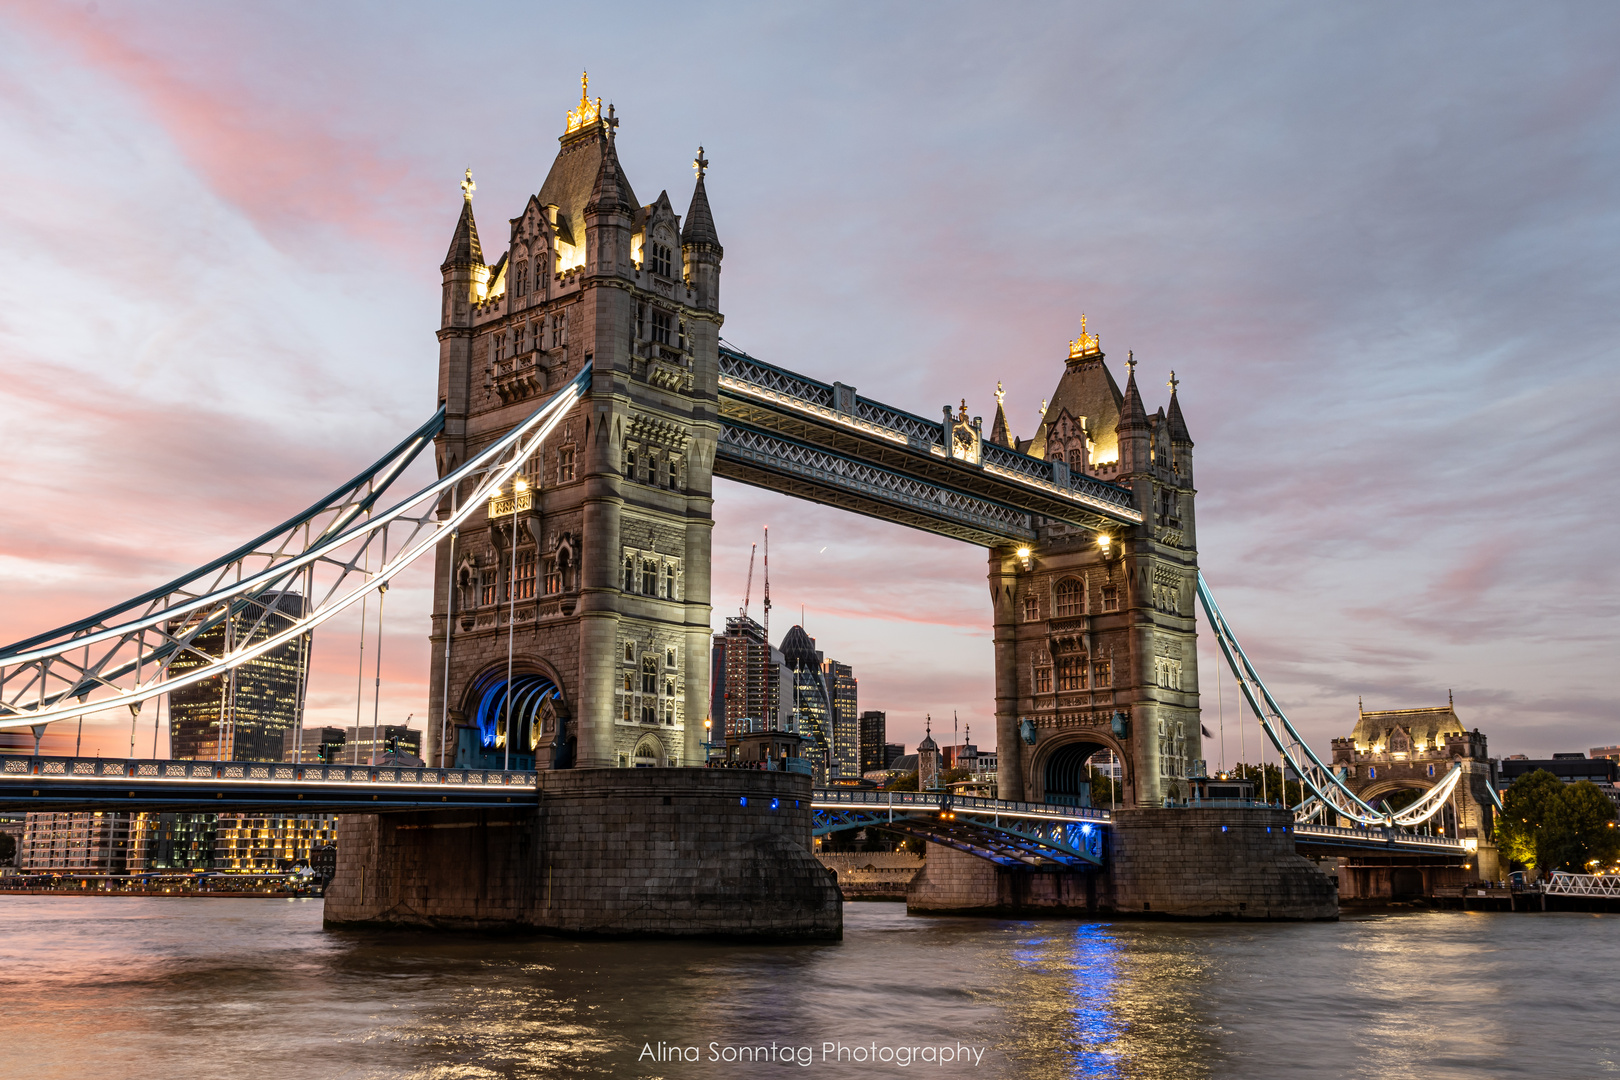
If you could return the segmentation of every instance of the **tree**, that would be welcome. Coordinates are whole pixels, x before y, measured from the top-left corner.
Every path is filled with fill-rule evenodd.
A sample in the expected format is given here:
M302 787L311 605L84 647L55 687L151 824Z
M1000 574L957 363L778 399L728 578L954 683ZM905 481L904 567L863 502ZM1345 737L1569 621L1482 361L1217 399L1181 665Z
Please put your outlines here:
M1537 872L1555 869L1583 870L1589 860L1610 860L1620 853L1620 837L1613 825L1616 814L1614 804L1589 780L1567 785L1546 770L1535 770L1516 779L1503 796L1504 809L1499 819L1496 832L1498 846L1511 860Z
M1564 785L1557 777L1545 770L1536 770L1518 777L1503 795L1503 809L1496 829L1498 847L1513 861L1534 871L1546 865L1542 849L1551 807L1561 796Z
M1583 780L1566 787L1550 809L1548 825L1550 837L1549 865L1579 873L1588 871L1588 862L1609 863L1620 853L1620 840L1614 824L1616 813L1615 804L1592 782Z
M896 779L887 786L887 790L898 791L918 791L918 774L915 770Z

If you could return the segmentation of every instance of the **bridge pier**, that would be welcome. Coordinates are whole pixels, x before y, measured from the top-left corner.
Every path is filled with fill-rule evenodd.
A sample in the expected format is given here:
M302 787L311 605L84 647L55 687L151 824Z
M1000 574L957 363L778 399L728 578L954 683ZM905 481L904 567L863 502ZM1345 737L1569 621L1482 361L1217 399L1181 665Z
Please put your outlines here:
M810 940L841 938L841 897L834 878L811 853L810 779L793 773L655 768L552 771L540 774L538 806L507 810L348 815L339 819L339 870L325 897L327 926L388 926L483 931L537 931L586 936L707 936Z
M1293 819L1289 811L1251 808L1144 809L1116 810L1109 831L1107 866L1097 871L1050 871L1000 867L988 861L931 842L923 871L913 880L907 895L908 911L937 914L1130 916L1178 919L1230 918L1267 921L1330 920L1339 916L1335 883L1294 850Z

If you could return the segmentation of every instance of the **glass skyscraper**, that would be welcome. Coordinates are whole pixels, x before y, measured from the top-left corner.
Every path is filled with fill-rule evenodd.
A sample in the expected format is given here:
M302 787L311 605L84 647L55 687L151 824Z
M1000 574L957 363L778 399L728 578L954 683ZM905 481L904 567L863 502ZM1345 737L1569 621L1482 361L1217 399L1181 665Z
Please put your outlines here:
M276 761L282 757L285 733L294 730L301 723L308 670L311 636L307 633L240 665L233 672L170 691L171 755L175 759ZM265 593L257 602L197 634L194 643L206 655L219 656L227 648L264 640L289 626L303 611L304 598L294 592ZM172 675L179 676L207 665L206 657L188 654L176 658L169 667Z

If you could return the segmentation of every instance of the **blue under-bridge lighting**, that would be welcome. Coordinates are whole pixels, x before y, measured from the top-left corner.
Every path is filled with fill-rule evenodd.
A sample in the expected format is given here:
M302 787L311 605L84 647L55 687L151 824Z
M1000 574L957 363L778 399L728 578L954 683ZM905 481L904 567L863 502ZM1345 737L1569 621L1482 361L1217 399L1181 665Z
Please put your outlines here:
M1228 826L1223 825L1220 830L1224 833L1228 831Z
M739 802L740 806L746 807L748 801L746 796L741 796Z
M774 811L779 808L779 799L775 798L771 799L771 804L770 808Z
M1089 823L1081 825L1081 831L1083 835L1089 836L1092 831L1092 827Z

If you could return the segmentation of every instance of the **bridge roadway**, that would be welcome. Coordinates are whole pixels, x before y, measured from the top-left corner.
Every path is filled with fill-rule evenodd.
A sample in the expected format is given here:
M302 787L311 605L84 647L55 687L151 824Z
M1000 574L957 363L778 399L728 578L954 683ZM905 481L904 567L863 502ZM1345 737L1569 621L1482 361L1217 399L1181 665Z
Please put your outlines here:
M1106 853L1103 838L1113 816L1106 810L927 793L831 788L817 788L812 796L816 835L871 826L902 832L974 854L1003 866L1054 869L1101 865ZM1296 848L1323 855L1352 850L1462 858L1470 852L1467 842L1453 837L1419 835L1391 829L1349 828L1297 823L1291 827ZM1244 800L1201 801L1197 806L1242 808L1257 805Z
M100 811L329 813L502 807L537 799L537 772L338 765L0 755L0 811ZM868 827L890 829L965 851L1003 866L1057 869L1102 865L1106 856L1104 837L1112 816L1108 810L941 794L849 788L817 788L812 797L815 836ZM1465 840L1385 830L1297 824L1292 827L1297 847L1327 853L1344 849L1460 857L1469 853Z

